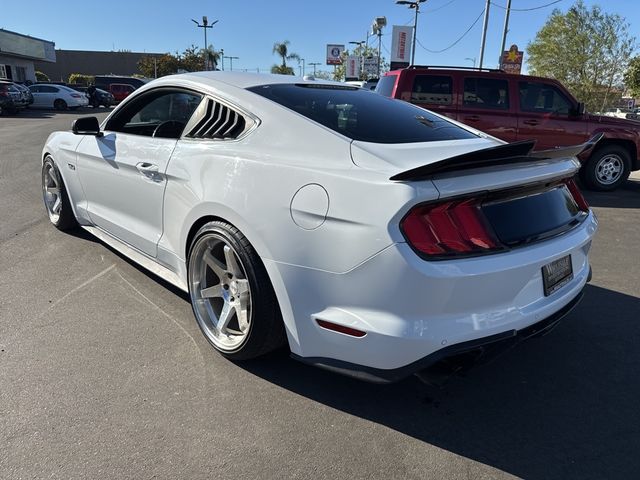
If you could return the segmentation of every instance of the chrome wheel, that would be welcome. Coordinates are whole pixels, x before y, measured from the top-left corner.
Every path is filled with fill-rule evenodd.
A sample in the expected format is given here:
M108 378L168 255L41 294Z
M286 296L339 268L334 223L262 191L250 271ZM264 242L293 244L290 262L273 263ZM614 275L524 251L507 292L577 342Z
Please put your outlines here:
M218 349L224 352L232 352L239 349L247 339L251 328L252 308L251 292L245 269L237 253L224 237L215 233L207 233L198 239L192 250L189 263L189 279L190 295L197 321L210 342Z
M59 221L63 206L63 201L61 187L61 182L57 171L52 163L48 162L44 165L43 171L42 184L44 201L47 212L52 223L57 224Z
M604 185L610 185L618 181L624 173L624 164L622 158L614 154L610 154L602 157L597 163L595 167L595 172L597 180Z

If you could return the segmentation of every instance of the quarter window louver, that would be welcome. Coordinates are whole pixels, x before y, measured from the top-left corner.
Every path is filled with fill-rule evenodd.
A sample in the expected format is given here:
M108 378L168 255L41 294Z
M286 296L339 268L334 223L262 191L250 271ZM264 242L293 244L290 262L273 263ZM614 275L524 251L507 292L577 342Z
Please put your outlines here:
M234 139L244 132L246 125L245 118L232 109L211 99L207 99L207 104L205 113L192 130L189 132L188 137L197 138L222 139Z

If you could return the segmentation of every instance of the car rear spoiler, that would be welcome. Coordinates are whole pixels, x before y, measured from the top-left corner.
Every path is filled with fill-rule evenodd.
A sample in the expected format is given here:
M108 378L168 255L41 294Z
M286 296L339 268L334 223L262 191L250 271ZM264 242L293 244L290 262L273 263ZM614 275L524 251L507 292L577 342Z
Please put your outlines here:
M604 134L599 133L582 144L539 151L533 151L535 140L530 140L510 143L475 151L452 157L431 164L418 167L402 172L389 178L394 181L410 181L423 180L436 174L477 168L520 163L530 163L537 160L546 160L550 159L575 157L583 152L591 149L603 138Z

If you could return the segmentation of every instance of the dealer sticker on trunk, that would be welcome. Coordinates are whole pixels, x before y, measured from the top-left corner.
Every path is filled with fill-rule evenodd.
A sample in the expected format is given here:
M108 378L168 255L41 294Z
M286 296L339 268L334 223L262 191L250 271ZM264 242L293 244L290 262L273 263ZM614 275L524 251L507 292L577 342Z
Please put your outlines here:
M544 292L545 296L549 296L561 288L573 279L573 273L572 268L571 255L567 255L548 264L542 267L542 273L544 288Z

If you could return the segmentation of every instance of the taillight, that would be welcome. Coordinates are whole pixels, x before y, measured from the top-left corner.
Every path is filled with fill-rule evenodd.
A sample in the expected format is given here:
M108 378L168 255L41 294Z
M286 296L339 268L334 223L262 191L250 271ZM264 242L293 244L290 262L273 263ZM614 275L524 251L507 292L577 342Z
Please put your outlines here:
M401 223L401 229L409 244L420 253L426 256L438 257L475 255L497 250L504 248L498 240L482 213L481 206L482 198L471 198L416 206L405 216Z
M574 200L581 211L588 212L589 210L589 206L586 200L582 194L574 179L572 178L565 181L565 185L566 184Z
M80 94L73 93L69 95L72 97L75 98L82 98L82 95Z

